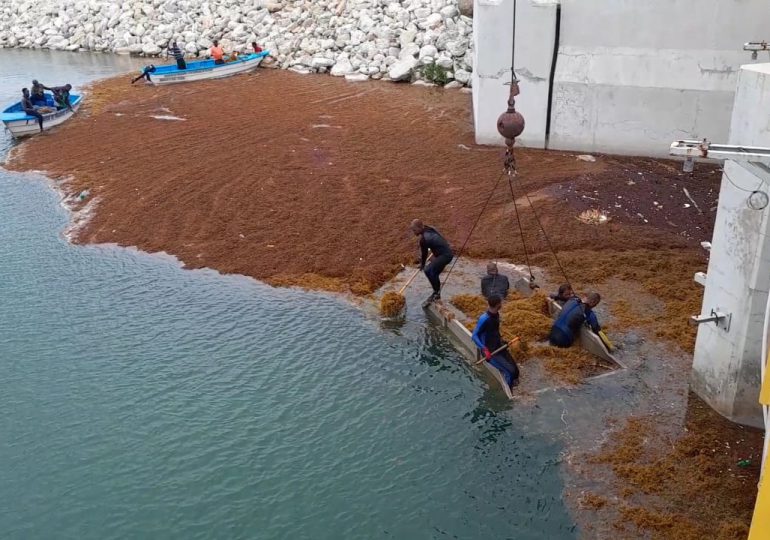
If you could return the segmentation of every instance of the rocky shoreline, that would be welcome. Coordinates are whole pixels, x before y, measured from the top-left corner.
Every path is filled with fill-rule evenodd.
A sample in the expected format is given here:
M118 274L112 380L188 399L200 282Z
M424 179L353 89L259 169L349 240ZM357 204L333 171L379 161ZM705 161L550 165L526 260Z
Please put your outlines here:
M170 42L176 40L189 57L205 57L214 39L219 40L227 52L248 50L254 41L271 52L275 66L303 73L327 73L354 81L377 80L406 81L455 86L470 86L472 70L472 3L467 0L325 0L316 1L222 0L149 0L118 3L106 0L23 1L0 0L0 48L38 48L73 51L99 51L155 57L165 55Z

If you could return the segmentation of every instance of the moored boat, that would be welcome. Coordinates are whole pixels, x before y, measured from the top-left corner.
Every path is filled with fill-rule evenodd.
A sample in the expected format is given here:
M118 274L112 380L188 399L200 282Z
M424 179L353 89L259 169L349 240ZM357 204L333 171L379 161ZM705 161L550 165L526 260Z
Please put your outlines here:
M201 60L187 63L186 69L178 69L176 64L157 66L150 74L149 80L152 84L159 85L203 80L226 77L250 71L257 68L265 57L269 56L269 51L264 51L240 56L235 60L229 61L222 64L217 64L212 60Z
M27 115L23 109L20 101L3 110L0 118L5 126L14 138L18 138L38 134L40 130L37 118ZM40 111L43 117L43 130L46 131L68 120L78 109L82 101L82 95L70 94L70 100L71 108L57 110L52 94L46 93L46 103L45 107L52 110L49 112L43 112L44 109Z

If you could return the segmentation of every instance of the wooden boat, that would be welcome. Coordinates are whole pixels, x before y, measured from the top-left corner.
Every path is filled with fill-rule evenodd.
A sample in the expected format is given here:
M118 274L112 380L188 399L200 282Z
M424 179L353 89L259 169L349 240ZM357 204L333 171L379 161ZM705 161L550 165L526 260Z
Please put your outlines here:
M40 132L38 121L35 117L30 116L25 113L21 105L20 101L2 111L0 118L5 126L14 138L19 138L36 134ZM46 93L46 107L54 109L52 112L42 113L43 117L43 130L46 131L68 120L78 109L82 101L82 95L70 94L71 109L56 110L55 103L51 94Z
M157 85L198 81L202 80L227 77L256 69L265 57L269 56L269 51L239 56L238 59L220 64L216 64L212 59L191 62L187 63L186 69L178 69L176 64L156 66L155 71L150 73L150 83Z

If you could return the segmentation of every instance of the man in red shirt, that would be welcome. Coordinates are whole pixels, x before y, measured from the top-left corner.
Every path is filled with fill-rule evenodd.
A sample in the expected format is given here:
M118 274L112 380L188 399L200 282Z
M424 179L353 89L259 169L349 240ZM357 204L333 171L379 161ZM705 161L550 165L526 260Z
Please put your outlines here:
M210 50L210 55L214 60L214 64L224 64L224 53L223 49L219 45L218 40L213 41L213 45Z

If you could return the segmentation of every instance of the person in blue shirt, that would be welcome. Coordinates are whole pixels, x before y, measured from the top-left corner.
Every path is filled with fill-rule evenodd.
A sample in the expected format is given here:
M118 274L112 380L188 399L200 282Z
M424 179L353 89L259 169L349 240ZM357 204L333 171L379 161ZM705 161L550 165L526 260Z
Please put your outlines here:
M449 244L443 236L435 229L429 226L423 224L422 220L416 219L411 222L410 227L414 235L420 237L419 244L421 252L420 263L420 269L423 270L433 289L433 293L429 300L430 301L440 300L440 295L441 283L439 277L441 273L454 257L453 252ZM426 267L426 263L429 249L433 256L432 260Z
M550 332L549 341L551 345L558 347L565 348L569 347L573 344L583 325L588 325L597 335L601 330L597 317L593 310L601 301L600 294L593 292L588 294L584 300L577 297L573 297L565 303L560 314L555 321Z
M501 337L499 313L502 305L502 298L497 295L491 295L488 299L488 310L479 319L472 335L472 339L487 361L500 371L504 379L511 389L519 384L519 368L507 349L492 356L492 352L500 348L504 343Z

